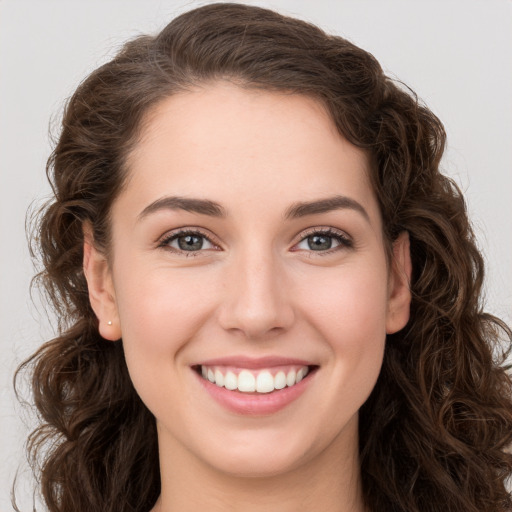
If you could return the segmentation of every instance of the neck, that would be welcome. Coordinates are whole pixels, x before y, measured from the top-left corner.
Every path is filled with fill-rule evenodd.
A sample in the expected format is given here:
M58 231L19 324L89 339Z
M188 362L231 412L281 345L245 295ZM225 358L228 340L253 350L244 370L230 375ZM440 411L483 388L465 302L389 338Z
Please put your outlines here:
M354 437L348 444L346 438L340 443L334 442L315 458L277 475L258 477L240 476L219 471L190 454L178 443L160 443L160 458L162 482L161 496L152 512L168 512L176 510L183 512L197 511L202 507L210 512L224 512L228 510L232 512L295 512L299 510L321 510L325 512L364 512L357 447L357 428ZM344 450L347 446L351 447L350 451Z

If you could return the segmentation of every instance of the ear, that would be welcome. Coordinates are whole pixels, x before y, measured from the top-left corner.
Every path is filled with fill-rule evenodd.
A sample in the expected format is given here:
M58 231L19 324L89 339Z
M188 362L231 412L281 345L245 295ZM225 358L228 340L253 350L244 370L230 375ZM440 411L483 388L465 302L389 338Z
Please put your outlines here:
M121 338L121 330L111 271L106 256L96 248L94 243L92 227L87 221L83 227L84 238L83 255L83 268L85 277L87 281L90 303L95 313L99 323L98 327L100 335L105 339L114 341Z
M408 322L410 315L410 307L411 299L410 282L412 271L412 266L410 252L410 244L408 232L404 231L399 235L397 239L393 244L393 255L390 274L389 287L388 308L386 322L386 334L392 334L402 329Z

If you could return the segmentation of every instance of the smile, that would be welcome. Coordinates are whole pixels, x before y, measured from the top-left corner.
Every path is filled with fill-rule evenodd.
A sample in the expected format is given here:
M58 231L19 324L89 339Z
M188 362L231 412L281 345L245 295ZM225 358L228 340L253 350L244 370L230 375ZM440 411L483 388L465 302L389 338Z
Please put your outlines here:
M192 367L196 375L201 388L217 403L223 408L238 415L261 416L277 413L299 399L313 383L320 367L307 361L280 357L251 358L235 356L200 362Z
M304 379L309 374L309 367L305 365L301 366L285 367L277 367L266 369L254 370L201 365L200 372L203 378L219 387L232 391L237 391L243 393L260 393L264 394L269 393L289 387L293 387Z

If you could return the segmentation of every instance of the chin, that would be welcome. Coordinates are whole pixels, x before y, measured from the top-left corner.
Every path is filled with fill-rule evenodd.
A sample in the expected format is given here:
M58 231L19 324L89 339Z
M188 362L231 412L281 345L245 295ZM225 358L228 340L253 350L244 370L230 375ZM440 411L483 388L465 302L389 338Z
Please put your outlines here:
M231 436L214 444L209 444L208 449L203 451L205 461L219 472L232 476L248 478L264 478L273 477L291 472L304 464L314 456L315 449L311 445L311 440L291 436L289 430L283 433L279 432L270 433L262 430L243 431L237 436Z
M275 477L289 473L300 466L304 462L300 456L293 456L290 454L283 454L263 455L260 453L246 453L231 457L228 456L221 461L215 461L216 470L230 476L242 478L258 478L262 479L266 478Z

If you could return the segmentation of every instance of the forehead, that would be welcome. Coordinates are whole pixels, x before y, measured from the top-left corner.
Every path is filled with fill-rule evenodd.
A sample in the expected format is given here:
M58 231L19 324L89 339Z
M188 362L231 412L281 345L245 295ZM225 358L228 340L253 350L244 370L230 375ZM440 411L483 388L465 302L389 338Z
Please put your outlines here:
M136 192L141 204L150 202L165 194L197 197L202 195L221 203L242 197L249 203L307 201L338 194L349 195L364 204L371 214L376 207L369 180L369 162L364 152L350 143L340 135L326 110L320 102L304 95L280 93L242 88L226 83L219 83L191 91L177 94L163 100L145 117L140 139L128 159L128 188Z

